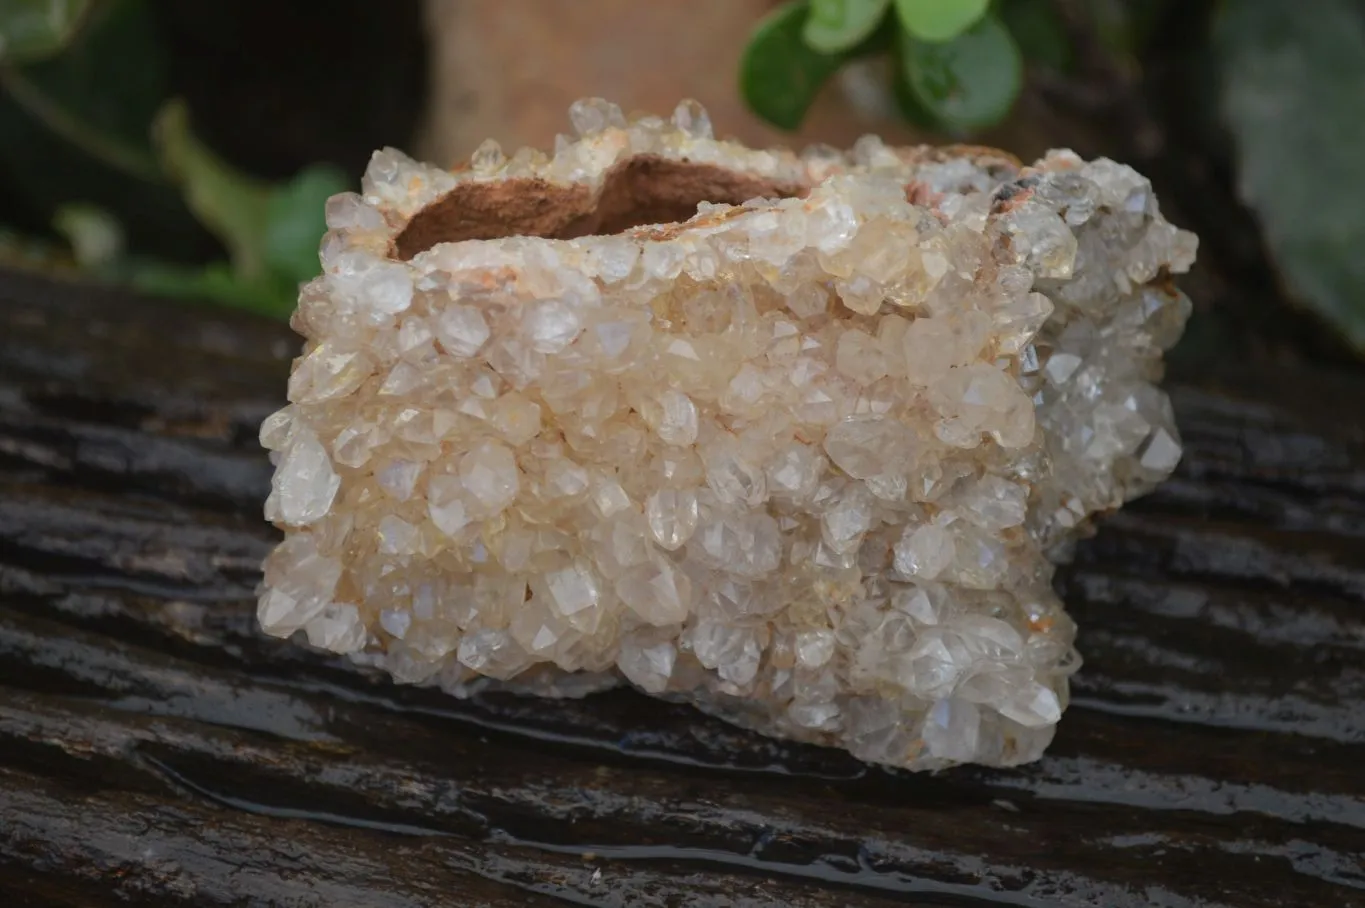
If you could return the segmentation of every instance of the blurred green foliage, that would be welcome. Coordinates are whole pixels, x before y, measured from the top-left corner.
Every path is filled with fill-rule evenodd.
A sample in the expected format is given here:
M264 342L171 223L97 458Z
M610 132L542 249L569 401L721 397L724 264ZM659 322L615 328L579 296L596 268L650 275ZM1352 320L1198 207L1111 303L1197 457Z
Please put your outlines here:
M908 121L946 135L966 137L1006 118L1028 78L1047 72L1055 85L1086 77L1077 71L1077 14L1089 38L1085 66L1094 68L1097 52L1119 84L1137 84L1145 56L1174 10L1182 14L1179 39L1199 42L1190 92L1213 99L1223 133L1208 128L1215 145L1226 137L1238 194L1256 217L1285 295L1312 309L1357 349L1365 352L1365 264L1355 251L1365 245L1365 208L1352 173L1365 136L1359 112L1365 97L1365 12L1356 0L1317 0L1301 5L1267 0L1022 0L788 0L756 26L740 64L740 91L756 113L782 128L796 129L824 85L850 61L879 56L893 63L888 93ZM150 0L0 0L0 166L7 213L0 216L0 264L67 270L182 298L222 303L283 318L292 310L299 283L315 276L325 200L350 183L336 167L315 163L282 180L264 180L233 167L195 133L193 111L171 91L170 65Z
M950 133L965 133L994 124L1008 113L1020 89L1022 78L1022 58L1018 47L1007 28L994 16L979 17L970 27L954 35L951 40L930 40L906 28L901 33L899 69L909 95L937 126Z
M754 32L740 63L741 86L747 101L754 110L770 122L785 129L797 128L821 87L851 56L847 50L818 50L809 45L803 37L809 11L805 0L778 8L760 23Z
M1358 171L1365 147L1365 25L1359 5L1351 0L1318 0L1303 7L1274 0L1239 0L1223 5L1215 22L1214 43L1220 71L1220 103L1233 143L1240 196L1256 214L1288 294L1326 318L1358 352L1365 354L1365 207Z
M348 188L345 175L330 165L312 165L280 184L263 181L234 169L196 137L186 104L168 94L164 56L146 0L3 0L0 4L0 90L9 102L0 112L0 163L23 177L18 186L29 209L50 212L48 229L58 244L0 228L0 262L23 265L74 266L89 275L187 299L201 299L283 317L293 310L298 284L316 275L325 199ZM140 242L154 237L158 249L177 247L159 240L190 231L206 229L224 248L227 259L202 265L140 254Z
M747 104L762 117L784 129L796 129L825 81L849 61L863 56L890 55L897 61L891 91L909 121L950 134L964 134L994 124L1007 115L1021 89L1025 55L1042 65L1063 69L1069 64L1066 38L1049 0L874 0L792 0L772 12L754 31L741 62L740 87Z
M21 64L35 62L60 52L72 39L84 18L90 11L93 0L6 0L0 7L0 58L10 64Z
M215 156L190 130L188 111L179 101L171 101L157 114L151 131L164 172L180 188L189 210L227 247L229 263L214 263L200 271L144 267L131 276L134 284L149 290L210 298L272 314L286 314L293 310L298 285L318 273L318 243L326 228L323 216L325 199L347 188L345 176L329 165L313 165L283 184L269 184L239 172Z
M855 47L874 33L884 17L892 0L812 0L807 11L802 11L797 4L787 9L786 18L801 22L801 40L804 45L821 54L835 54Z

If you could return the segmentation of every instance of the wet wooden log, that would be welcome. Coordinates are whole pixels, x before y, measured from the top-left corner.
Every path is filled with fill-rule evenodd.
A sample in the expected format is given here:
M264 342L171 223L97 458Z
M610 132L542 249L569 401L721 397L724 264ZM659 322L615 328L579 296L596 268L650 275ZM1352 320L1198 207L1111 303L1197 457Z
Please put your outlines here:
M1059 578L1087 660L1056 743L1042 762L1012 771L967 768L927 777L868 768L839 753L771 741L623 690L569 703L491 696L465 701L402 686L255 631L252 592L274 532L259 518L270 469L254 438L260 420L278 405L295 340L281 324L8 274L0 275L0 889L23 905L634 905L1351 906L1365 902L1365 379L1286 370L1174 385L1173 394L1189 450L1177 476L1157 494L1111 518Z

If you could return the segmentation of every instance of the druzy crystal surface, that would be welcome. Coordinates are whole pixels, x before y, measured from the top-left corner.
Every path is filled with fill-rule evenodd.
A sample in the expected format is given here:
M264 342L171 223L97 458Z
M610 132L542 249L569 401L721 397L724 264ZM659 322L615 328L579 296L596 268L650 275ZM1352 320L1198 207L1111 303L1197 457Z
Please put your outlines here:
M1051 587L1052 565L1091 517L1150 489L1172 471L1182 453L1169 404L1157 385L1163 351L1179 337L1190 306L1169 279L1192 264L1196 240L1162 220L1148 182L1127 166L1055 151L1030 168L987 148L895 149L869 137L850 150L758 151L714 139L704 110L684 102L671 118L625 119L613 104L583 101L553 155L481 146L467 167L445 172L388 149L375 154L360 192L329 201L322 276L303 289L293 324L307 341L289 382L289 404L261 428L277 468L265 513L286 535L267 562L258 615L264 628L387 670L395 679L465 693L492 681L543 694L576 695L621 681L770 734L844 748L863 760L913 768L1025 762L1042 754L1067 703L1068 676L1077 668L1073 627Z

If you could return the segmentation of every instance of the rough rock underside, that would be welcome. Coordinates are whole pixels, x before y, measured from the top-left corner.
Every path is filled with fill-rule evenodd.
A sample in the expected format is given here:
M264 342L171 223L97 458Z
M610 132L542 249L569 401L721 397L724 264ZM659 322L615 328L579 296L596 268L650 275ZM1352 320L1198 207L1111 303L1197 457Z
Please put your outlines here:
M986 148L892 149L869 137L849 151L761 152L713 139L704 110L684 102L670 119L625 120L613 105L587 100L570 111L576 131L549 156L525 150L508 159L490 143L457 173L421 165L390 149L376 154L360 193L329 202L322 277L304 288L293 324L307 341L289 382L289 404L261 427L277 468L266 514L287 536L268 559L258 615L264 628L387 669L396 679L465 694L491 679L540 693L573 696L624 680L649 693L686 701L762 732L843 748L864 760L922 769L962 762L1012 764L1037 758L1051 739L1077 665L1073 627L1051 587L1052 566L1095 515L1151 489L1174 469L1182 450L1160 378L1162 352L1179 337L1190 306L1169 279L1192 264L1196 240L1162 220L1148 183L1128 167L1056 151L1030 168Z

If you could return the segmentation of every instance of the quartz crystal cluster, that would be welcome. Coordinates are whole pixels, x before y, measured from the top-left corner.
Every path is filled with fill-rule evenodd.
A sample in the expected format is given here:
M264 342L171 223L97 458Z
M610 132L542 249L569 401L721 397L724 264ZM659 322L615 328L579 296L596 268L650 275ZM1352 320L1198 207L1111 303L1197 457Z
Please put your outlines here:
M1195 238L1163 221L1147 181L1124 165L1055 151L1030 168L988 148L896 149L867 137L850 150L758 151L713 138L705 111L687 101L669 118L626 119L611 103L579 101L553 155L524 150L509 158L490 142L454 172L420 164L391 149L375 154L360 192L329 201L322 276L303 288L293 325L307 341L289 379L289 402L260 432L277 468L265 513L286 535L266 564L258 615L264 628L387 670L395 679L465 693L491 679L536 692L569 696L623 681L772 735L843 747L863 760L919 769L968 762L1012 765L1041 755L1067 702L1075 630L1051 587L1052 561L1098 512L1113 509L1167 477L1182 452L1167 399L1157 387L1163 351L1179 337L1190 306L1170 281L1193 262Z

